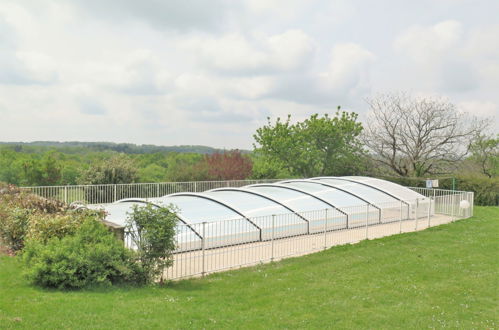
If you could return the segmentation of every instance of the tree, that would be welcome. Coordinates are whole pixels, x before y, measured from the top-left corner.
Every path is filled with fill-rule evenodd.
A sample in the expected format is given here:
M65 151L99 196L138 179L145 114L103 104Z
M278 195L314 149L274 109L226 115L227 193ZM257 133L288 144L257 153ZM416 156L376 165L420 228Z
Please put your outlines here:
M467 155L470 142L473 136L484 127L485 123L457 111L455 105L446 100L438 97L416 97L403 93L389 93L376 96L367 100L370 110L363 140L377 161L388 167L400 176L415 176L419 177L431 174L446 173L453 166Z
M251 175L253 166L252 161L248 156L242 155L238 149L226 152L220 153L217 152L213 154L205 156L204 161L206 162L210 178L217 180L242 180L246 179Z
M355 174L360 172L364 151L359 137L362 131L362 124L357 121L357 113L341 111L338 106L338 110L333 118L326 114L320 118L318 114L312 115L309 119L292 125L290 114L285 122L278 118L273 125L268 117L268 124L258 129L254 137L256 144L254 144L255 153L275 165L280 164L293 176L309 177L314 176Z
M492 136L479 133L475 138L470 148L471 154L471 159L479 165L481 172L490 178L499 175L499 134L497 134L495 138Z
M112 184L133 183L137 181L138 177L134 162L131 159L124 155L115 155L108 159L95 164L86 170L84 170L80 176L79 180L81 184Z
M176 214L177 210L173 205L158 207L148 204L144 206L134 205L132 213L127 213L127 223L126 228L132 241L137 248L138 258L148 280L152 281L159 275L162 283L163 281L164 270L173 264L173 252L176 247L176 226L178 219Z
M124 184L137 182L138 177L134 162L130 158L125 155L116 155L106 160L94 164L86 170L82 171L80 178L79 177L80 184L91 185L99 185L97 186L88 186L84 188L85 196L88 203L110 203L117 200L137 195L137 191L129 190L132 188L125 186L106 186L102 184Z

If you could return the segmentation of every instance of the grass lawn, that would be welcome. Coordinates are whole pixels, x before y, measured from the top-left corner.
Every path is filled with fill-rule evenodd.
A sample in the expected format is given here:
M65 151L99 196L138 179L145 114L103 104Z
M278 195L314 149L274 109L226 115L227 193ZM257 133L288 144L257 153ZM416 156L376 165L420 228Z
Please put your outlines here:
M203 279L187 280L163 286L153 286L142 288L118 287L69 292L50 291L29 286L21 275L22 267L16 258L0 256L0 328L298 328L446 328L499 328L499 207L475 207L475 217L415 233L409 233L347 246L336 247L320 253L266 265L211 275Z

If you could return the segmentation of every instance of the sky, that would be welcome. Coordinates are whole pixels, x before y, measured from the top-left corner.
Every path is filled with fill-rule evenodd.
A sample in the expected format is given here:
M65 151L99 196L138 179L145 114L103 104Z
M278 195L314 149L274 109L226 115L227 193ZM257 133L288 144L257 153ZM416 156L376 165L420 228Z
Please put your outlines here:
M266 124L268 116L273 121L291 114L293 121L303 120L313 114L334 113L338 105L365 118L368 108L365 99L380 93L402 91L416 95L445 97L460 110L491 120L493 130L499 132L499 1L495 0L371 0L212 0L208 1L196 0L0 0L0 141L102 141L165 145L206 145L221 148L251 149L256 129Z

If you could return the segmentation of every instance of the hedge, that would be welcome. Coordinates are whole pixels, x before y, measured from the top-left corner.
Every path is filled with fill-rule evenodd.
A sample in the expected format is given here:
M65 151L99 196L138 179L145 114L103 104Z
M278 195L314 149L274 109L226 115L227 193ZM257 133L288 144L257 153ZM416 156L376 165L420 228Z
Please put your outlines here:
M472 176L455 176L455 189L462 191L470 191L474 192L474 204L482 206L499 206L499 177L491 178ZM379 177L379 178L403 185L403 186L416 187L426 187L426 179L422 178L404 177ZM432 177L432 179L439 179L439 189L445 189L452 190L452 186L453 178L445 177L447 178L436 178Z

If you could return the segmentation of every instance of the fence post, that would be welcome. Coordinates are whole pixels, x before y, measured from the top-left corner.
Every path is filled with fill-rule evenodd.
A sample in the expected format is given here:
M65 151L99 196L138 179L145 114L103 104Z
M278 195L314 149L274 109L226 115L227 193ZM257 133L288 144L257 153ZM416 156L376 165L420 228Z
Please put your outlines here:
M455 220L455 213L454 215L455 207L455 195L453 192L451 200L451 222L454 222Z
M327 225L328 215L328 211L329 210L325 209L325 213L324 230L324 251L327 247Z
M271 243L271 262L273 262L274 258L274 238L275 220L275 215L272 215L272 226Z
M418 227L418 212L419 204L419 200L420 199L416 198L416 202L415 215L415 231L417 231Z
M367 204L366 211L366 224L365 229L366 239L368 239L368 229L369 213L369 204Z
M64 188L64 201L67 205L68 201L68 190L67 192L68 187L66 185Z
M114 184L114 197L113 202L117 201L117 186L118 185Z
M198 183L194 182L194 192L198 192L197 189L197 184Z
M431 220L431 196L428 204L428 228L430 228L431 224L430 222Z
M402 226L403 210L403 204L401 199L400 204L400 214L399 229L399 233L402 233Z
M160 185L158 182L156 185L156 197L160 197Z
M205 243L206 245L205 239L206 235L205 234L205 228L206 222L203 222L202 225L202 275L204 278L205 272Z

